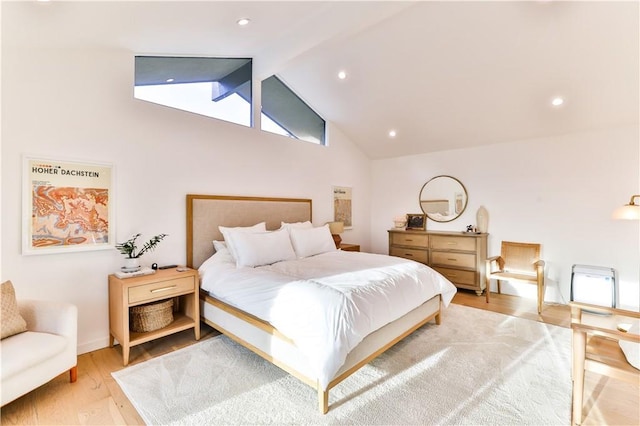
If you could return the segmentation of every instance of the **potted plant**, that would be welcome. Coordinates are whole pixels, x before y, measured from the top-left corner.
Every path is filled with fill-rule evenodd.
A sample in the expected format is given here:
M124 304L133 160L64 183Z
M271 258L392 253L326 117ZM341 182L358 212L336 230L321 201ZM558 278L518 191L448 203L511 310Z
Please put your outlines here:
M139 259L143 254L154 250L157 246L168 234L160 234L153 237L147 242L143 244L139 251L135 241L142 235L140 233L133 235L133 236L125 242L116 244L115 247L122 254L126 255L125 262L125 269L134 269L139 267Z

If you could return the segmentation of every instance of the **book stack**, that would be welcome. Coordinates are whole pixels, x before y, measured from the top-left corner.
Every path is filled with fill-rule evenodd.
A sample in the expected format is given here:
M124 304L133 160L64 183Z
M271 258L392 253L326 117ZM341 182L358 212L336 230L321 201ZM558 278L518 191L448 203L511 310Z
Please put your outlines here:
M139 268L135 268L131 270L124 268L120 271L115 272L116 277L123 279L141 276L152 274L154 274L156 271L148 267L141 267Z

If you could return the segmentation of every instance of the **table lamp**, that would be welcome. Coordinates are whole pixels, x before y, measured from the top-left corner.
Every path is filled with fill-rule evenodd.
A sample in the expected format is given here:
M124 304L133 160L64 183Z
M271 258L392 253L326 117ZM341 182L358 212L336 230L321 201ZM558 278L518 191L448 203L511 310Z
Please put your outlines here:
M336 246L336 248L340 248L340 244L342 240L340 235L338 235L345 231L344 230L344 223L342 222L329 222L329 228Z

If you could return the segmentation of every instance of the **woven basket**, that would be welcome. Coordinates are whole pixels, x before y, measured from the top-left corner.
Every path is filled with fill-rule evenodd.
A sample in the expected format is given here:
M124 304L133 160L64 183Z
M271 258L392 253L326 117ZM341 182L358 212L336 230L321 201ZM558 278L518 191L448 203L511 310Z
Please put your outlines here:
M130 308L130 330L134 332L147 332L156 330L166 326L173 322L173 299L169 299L163 301L151 303L144 305L135 306Z

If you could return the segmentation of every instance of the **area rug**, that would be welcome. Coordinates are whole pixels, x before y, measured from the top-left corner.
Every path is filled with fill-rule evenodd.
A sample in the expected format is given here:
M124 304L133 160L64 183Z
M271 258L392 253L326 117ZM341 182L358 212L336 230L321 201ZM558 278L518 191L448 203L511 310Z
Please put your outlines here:
M115 372L113 376L146 423L150 425L178 424L182 425L291 424L405 425L467 424L480 425L558 425L570 423L571 390L570 361L571 337L569 329L453 304L444 311L442 325L427 324L364 367L330 391L329 412L323 416L318 412L316 391L224 336L211 338L188 347Z

